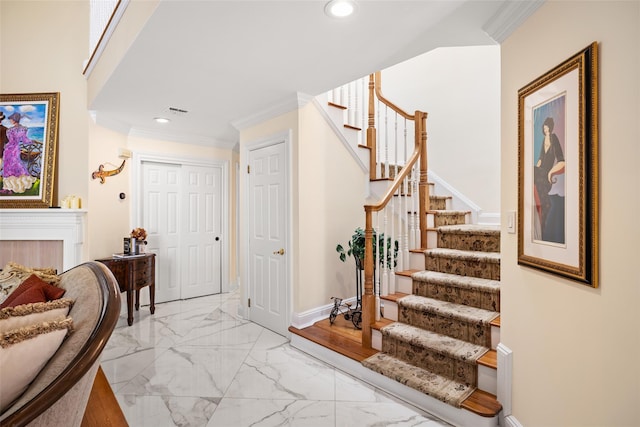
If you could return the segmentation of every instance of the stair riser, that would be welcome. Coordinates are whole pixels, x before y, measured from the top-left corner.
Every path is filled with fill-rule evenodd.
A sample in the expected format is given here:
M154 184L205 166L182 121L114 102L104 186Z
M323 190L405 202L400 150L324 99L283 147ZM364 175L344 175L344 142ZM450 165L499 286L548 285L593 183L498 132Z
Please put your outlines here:
M481 292L470 289L438 283L432 283L414 280L412 288L412 294L449 302L469 306L500 312L500 293Z
M498 345L500 342L500 327L491 325L491 349L496 350Z
M429 255L425 255L425 265L427 270L452 274L490 279L496 280L500 280L500 267L499 263L494 263L483 260L477 260L453 258L441 256L437 257Z
M409 260L410 264L410 269L417 270L424 270L425 268L425 256L423 252L410 252Z
M438 238L437 247L442 248L487 252L500 252L500 235L484 235L464 233L464 234L439 231Z
M382 335L380 330L374 329L372 331L372 348L377 350L380 351L382 350Z
M497 395L497 370L486 366L480 365L478 367L478 382L477 387L481 390L488 392L492 394Z
M481 322L475 323L469 323L462 320L442 316L436 313L416 310L406 307L399 307L398 314L398 321L414 326L475 344L487 347L491 347L491 324Z
M430 349L414 345L413 344L390 337L383 334L382 347L382 351L415 366L427 369L439 375L477 387L478 373L478 366L474 363L466 363L460 360L453 359L441 354L435 352Z
M398 321L398 306L395 302L387 300L383 301L384 305L383 316L386 319L394 321Z
M396 292L398 292L407 294L411 294L412 290L412 281L411 277L400 275L396 275L395 278L396 288ZM424 259L424 257L421 258Z

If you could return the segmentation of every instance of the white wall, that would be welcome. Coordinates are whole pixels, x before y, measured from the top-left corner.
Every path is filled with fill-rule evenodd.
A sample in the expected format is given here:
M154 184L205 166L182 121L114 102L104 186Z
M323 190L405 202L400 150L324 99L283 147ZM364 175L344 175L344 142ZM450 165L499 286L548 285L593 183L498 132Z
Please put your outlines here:
M497 214L500 210L499 184L500 180L500 46L474 46L439 48L384 70L382 74L382 92L389 100L411 114L416 110L426 111L428 115L427 121L429 169L482 209L483 213Z
M332 296L345 298L355 296L355 264L352 257L348 257L345 263L341 262L335 248L339 242L346 248L356 227L364 227L365 182L368 179L318 111L316 105L310 104L300 110L299 121L299 171L298 175L299 189L299 255L300 283L295 312L299 312L331 303Z
M595 41L600 43L600 237L600 287L595 289L545 273L517 265L517 237L502 228L502 317L501 341L513 351L513 414L524 426L637 426L640 419L640 366L637 361L640 350L640 273L638 269L640 229L636 214L640 211L640 169L637 164L640 158L640 1L548 1L502 44L502 131L501 192L503 213L517 208L517 91L527 84Z
M364 224L364 200L365 176L339 140L333 133L313 104L309 104L298 111L294 111L241 131L240 143L241 147L250 142L260 140L281 132L292 130L292 153L293 161L291 202L293 206L292 231L293 248L289 250L293 271L293 312L298 313L331 303L330 296L355 296L355 265L351 258L345 263L340 262L335 248L337 243L346 244L356 227ZM246 174L241 174L241 193L246 185ZM246 241L243 234L241 242Z
M73 194L82 198L84 202L88 202L89 166L86 161L88 154L88 115L86 109L86 84L82 74L82 65L88 54L88 2L14 1L2 0L0 4L0 90L2 94L60 92L57 177L58 183L58 197L54 202L55 207L66 195Z

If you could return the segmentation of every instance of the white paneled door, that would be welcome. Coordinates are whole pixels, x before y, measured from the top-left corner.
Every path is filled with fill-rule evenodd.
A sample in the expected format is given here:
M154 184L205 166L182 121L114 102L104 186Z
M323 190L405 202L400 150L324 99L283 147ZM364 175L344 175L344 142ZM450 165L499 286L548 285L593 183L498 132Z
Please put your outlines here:
M287 322L287 262L289 258L287 250L287 200L285 143L281 142L250 151L248 160L249 168L249 264L249 290L250 306L249 311L251 320L279 334L286 335L288 326Z
M221 292L221 245L220 241L221 231L221 168L207 168L199 166L183 166L184 185L183 228L181 235L183 251L182 298L191 298Z
M222 213L221 200L221 168L144 161L142 165L142 211L143 225L148 231L148 243L147 250L157 254L156 269L156 302L161 302L207 295L221 292L221 217Z

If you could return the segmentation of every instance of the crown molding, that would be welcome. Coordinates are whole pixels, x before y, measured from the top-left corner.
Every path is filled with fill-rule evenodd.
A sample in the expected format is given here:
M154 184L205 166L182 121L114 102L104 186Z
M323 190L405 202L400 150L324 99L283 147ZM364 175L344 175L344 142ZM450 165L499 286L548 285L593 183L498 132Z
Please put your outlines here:
M133 128L128 132L128 136L135 137L168 141L213 147L231 150L236 145L236 141L226 141L200 135L185 134L183 133L177 134L169 133L165 131L156 131L138 128Z
M297 93L261 111L246 117L231 122L230 124L239 131L264 122L268 120L289 112L303 107L313 99L313 96L297 92Z
M499 43L504 41L530 16L543 4L545 0L530 0L528 1L505 1L497 11L485 24L482 28L490 37Z

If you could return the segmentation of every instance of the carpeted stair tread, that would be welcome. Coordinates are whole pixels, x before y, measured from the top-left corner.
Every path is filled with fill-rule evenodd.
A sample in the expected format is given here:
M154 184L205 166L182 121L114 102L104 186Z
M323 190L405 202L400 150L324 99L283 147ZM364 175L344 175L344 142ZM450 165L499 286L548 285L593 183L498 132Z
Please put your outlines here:
M453 303L416 295L409 295L398 300L399 307L406 307L416 311L433 313L443 317L460 320L465 322L477 324L480 323L491 324L489 323L500 314L494 311L486 310L480 308Z
M457 274L426 270L412 275L412 293L416 295L468 306L476 307L497 312L500 312L500 282L494 279L471 276L464 276Z
M475 387L452 380L436 374L424 369L414 366L387 354L383 353L378 353L361 362L365 367L448 404L459 408L464 400L474 392Z
M442 258L453 258L468 261L481 261L489 263L500 264L500 252L488 252L468 251L444 248L432 248L424 251L425 254L430 256Z
M472 251L487 252L500 252L500 230L498 226L484 226L469 224L448 225L442 224L437 230L437 247Z
M411 344L412 346L424 348L448 358L464 362L470 364L476 364L477 360L487 352L489 348L427 330L399 322L395 322L380 329L384 339L388 338Z
M446 210L428 209L427 213L440 215L441 216L449 216L464 215L470 213L470 211L464 211L450 210Z
M458 225L453 225L443 226L439 227L439 231L447 233L464 234L483 235L490 236L500 235L500 230L499 226L484 225L470 224L462 224Z
M462 288L468 288L477 289L484 292L500 294L500 281L496 280L472 277L473 276L462 276L454 274L424 270L412 274L411 278L415 281L426 282L434 284L444 285Z

